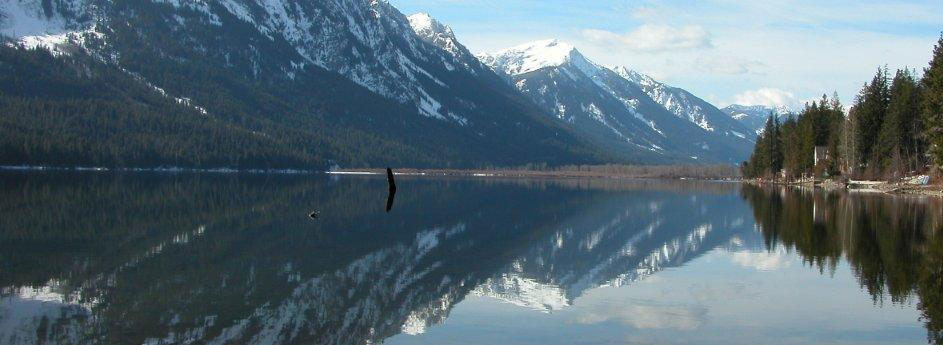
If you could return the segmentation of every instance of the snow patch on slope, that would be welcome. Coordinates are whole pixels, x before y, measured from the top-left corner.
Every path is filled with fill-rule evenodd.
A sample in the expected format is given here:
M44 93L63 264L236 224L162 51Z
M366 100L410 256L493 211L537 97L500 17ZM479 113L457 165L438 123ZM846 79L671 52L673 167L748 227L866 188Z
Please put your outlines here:
M0 3L0 36L4 36L12 39L11 46L16 46L28 49L46 49L56 56L67 55L70 46L82 48L88 39L100 39L104 36L90 23L77 22L74 18L63 18L60 12L72 13L78 15L82 13L87 5L83 0L67 0L60 2L53 2L48 5L48 13L41 1L33 0L8 0Z
M60 16L47 17L43 10L41 1L29 1L7 0L0 3L0 34L10 37L17 38L28 36L51 36L63 34L68 31L66 23Z
M279 0L259 0L247 2L232 0L218 0L219 6L207 6L205 0L151 0L179 7L185 7L201 11L213 22L220 22L221 18L233 17L248 24L270 40L285 40L299 53L290 67L298 70L312 65L341 74L358 84L377 94L405 105L413 105L420 115L441 120L453 119L460 124L468 123L464 117L453 113L443 114L441 103L429 94L436 94L422 85L427 81L448 89L446 84L427 70L429 63L439 60L445 68L454 70L456 59L444 53L439 53L414 31L410 21L386 1L366 0L341 0L314 2L299 2ZM457 49L459 45L454 38L445 43ZM434 22L422 23L416 16L417 24L428 24L428 28L435 28ZM442 30L447 33L451 39L451 30Z

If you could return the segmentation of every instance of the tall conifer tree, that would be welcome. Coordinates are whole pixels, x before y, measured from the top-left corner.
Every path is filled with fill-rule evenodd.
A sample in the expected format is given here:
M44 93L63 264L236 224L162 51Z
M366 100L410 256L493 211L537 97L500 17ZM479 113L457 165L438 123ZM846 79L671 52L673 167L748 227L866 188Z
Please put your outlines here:
M920 112L919 105L919 88L916 80L908 70L898 70L889 89L890 100L886 117L883 123L877 151L882 166L888 174L892 171L902 173L915 167L913 161L918 160L917 153L919 145L917 140L918 116Z
M886 69L880 68L870 83L865 85L858 99L853 113L855 117L855 136L856 152L859 162L869 165L874 159L875 149L887 110L888 102L888 85Z
M934 49L933 57L928 68L925 69L924 75L922 80L923 92L923 118L924 132L928 147L929 153L935 165L939 168L943 163L943 34Z

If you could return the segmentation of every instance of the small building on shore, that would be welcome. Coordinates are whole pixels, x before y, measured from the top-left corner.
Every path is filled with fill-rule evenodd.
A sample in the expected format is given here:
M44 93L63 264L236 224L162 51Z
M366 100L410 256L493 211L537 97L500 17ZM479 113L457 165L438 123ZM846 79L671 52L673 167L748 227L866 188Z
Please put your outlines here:
M817 166L820 162L825 161L829 159L829 151L827 146L816 146L814 149L814 165Z

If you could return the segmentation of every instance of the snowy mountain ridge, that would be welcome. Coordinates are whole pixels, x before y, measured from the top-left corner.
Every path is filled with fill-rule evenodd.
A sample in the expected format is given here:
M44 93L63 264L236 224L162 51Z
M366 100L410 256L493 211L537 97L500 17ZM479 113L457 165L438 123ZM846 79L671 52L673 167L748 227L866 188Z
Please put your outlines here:
M567 63L571 63L585 73L591 76L597 73L600 67L588 60L573 46L555 39L547 39L524 44L490 54L486 53L477 55L480 60L498 71L511 76L521 75L549 67L558 67Z
M754 130L758 136L762 133L767 120L771 114L775 114L781 116L792 113L792 110L785 106L750 105L743 105L733 104L721 109L727 114Z
M752 116L767 116L771 113L782 115L790 113L792 111L789 107L782 105L778 106L760 105L746 105L732 104L721 109L733 115L730 116L738 120L745 117Z
M207 24L218 27L234 25L231 18L251 26L269 40L288 42L297 55L288 57L288 63L278 68L289 78L311 65L341 74L358 84L382 96L402 103L415 105L419 113L425 116L464 125L468 121L466 117L443 109L444 99L432 95L428 85L448 88L448 84L440 79L430 69L430 63L454 72L454 59L440 54L413 31L408 19L386 1L370 0L336 0L314 5L288 0L247 1L225 0L149 0L155 4L166 4L177 10L198 13ZM70 42L82 46L82 33L91 28L93 22L102 22L101 18L91 18L91 13L102 12L109 6L114 6L110 2L93 0L57 0L47 9L39 0L16 0L0 7L3 18L2 33L23 43L27 48L44 47L55 51L57 46ZM167 24L182 28L192 24L178 15L179 20ZM259 66L253 73L259 74L261 66L272 67L273 61L252 61Z
M414 32L422 38L446 50L454 55L458 55L464 48L457 40L451 28L439 22L425 13L417 13L407 18Z
M696 104L689 98L690 94L680 89L674 88L659 82L648 76L629 69L623 66L618 66L612 68L617 74L638 85L654 100L665 107L670 112L680 117L688 120L707 131L714 131L715 129L705 112L702 105Z
M507 78L516 88L556 118L581 131L601 144L630 155L640 160L671 159L681 161L716 160L735 162L752 146L753 134L749 129L703 100L683 90L667 86L651 78L625 68L606 68L588 59L572 45L553 39L527 43L493 53L476 55L482 62Z
M614 72L623 78L636 84L651 98L670 112L697 125L707 131L715 131L717 126L712 122L724 121L723 114L711 105L698 99L688 92L657 81L649 76L639 73L624 66L616 66L609 68L600 66L586 58L573 46L555 39L531 42L489 54L478 54L479 59L499 72L512 76L524 74L550 67L557 67L570 63L590 77L598 76L603 70ZM727 133L745 137L742 128L735 128L740 130L728 130ZM729 127L732 121L726 121L725 127Z

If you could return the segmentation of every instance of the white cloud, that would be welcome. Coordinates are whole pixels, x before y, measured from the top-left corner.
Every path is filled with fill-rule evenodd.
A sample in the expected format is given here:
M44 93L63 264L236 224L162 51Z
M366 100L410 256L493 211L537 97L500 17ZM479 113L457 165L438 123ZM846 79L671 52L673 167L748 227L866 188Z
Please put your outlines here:
M785 267L789 267L790 263L788 254L779 251L771 253L763 252L756 252L743 251L739 252L731 253L731 260L742 267L753 268L760 271L773 271Z
M758 61L745 59L731 56L710 56L706 57L700 57L696 59L696 65L701 67L706 72L717 74L737 75L750 74L762 74L759 70L766 66L764 63Z
M593 42L621 47L630 50L637 51L654 52L703 48L709 48L713 46L709 33L702 26L690 25L679 27L674 27L665 25L645 24L629 32L622 34L604 30L592 29L585 29L580 32L584 37Z
M662 329L695 330L706 322L708 310L704 307L698 306L672 305L662 305L634 304L624 305L613 304L599 305L592 309L579 311L574 317L573 322L579 324L595 324L613 321L640 329Z
M734 96L734 103L742 105L762 105L776 107L783 106L792 109L796 109L799 105L799 101L797 97L794 93L776 88L765 87L755 90L749 90L741 93Z

